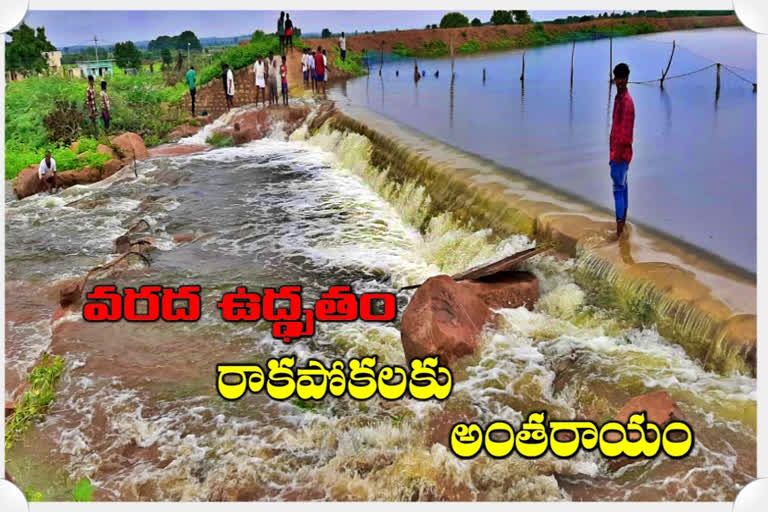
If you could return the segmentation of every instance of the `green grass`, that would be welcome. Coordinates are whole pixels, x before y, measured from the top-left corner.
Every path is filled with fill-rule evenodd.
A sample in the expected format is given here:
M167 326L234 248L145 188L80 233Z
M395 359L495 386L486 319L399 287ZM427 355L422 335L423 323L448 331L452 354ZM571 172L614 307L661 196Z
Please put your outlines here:
M346 59L342 62L340 55L340 51L338 47L334 46L331 50L332 58L332 68L342 70L354 76L361 76L366 74L363 62L363 57L362 53L355 53L347 50Z
M19 400L17 400L15 412L6 423L5 444L6 453L12 447L16 440L29 429L32 424L42 419L55 397L55 390L56 384L64 368L64 360L59 356L50 357L45 353L40 362L30 373L27 378L30 385Z
M234 139L230 136L218 133L213 133L207 138L206 143L211 145L215 147L230 147L235 145Z
M87 148L85 156L80 159L68 149L67 145L48 140L48 134L44 125L44 118L54 107L55 100L63 99L83 105L88 82L84 79L55 76L42 76L8 83L6 87L6 134L5 179L13 179L21 169L41 161L46 150L51 149L59 170L75 169L90 166L100 167L107 158L94 152L98 142L86 143ZM111 103L112 126L109 133L134 132L146 138L152 136L158 141L181 122L184 113L176 107L187 90L184 84L166 85L163 73L127 75L120 69L116 69L113 76L107 78ZM84 127L84 134L88 135L88 127Z
M202 85L214 79L220 78L222 75L221 64L226 63L234 71L250 65L254 62L259 55L266 57L271 50L276 55L280 55L280 47L279 38L273 34L259 34L254 36L248 45L229 47L222 51L215 54L212 62L201 70L198 76L198 86ZM294 38L294 46L297 48L304 48L304 43L298 38Z
M463 54L472 54L480 52L483 49L480 43L473 39L464 43L457 49L458 53Z

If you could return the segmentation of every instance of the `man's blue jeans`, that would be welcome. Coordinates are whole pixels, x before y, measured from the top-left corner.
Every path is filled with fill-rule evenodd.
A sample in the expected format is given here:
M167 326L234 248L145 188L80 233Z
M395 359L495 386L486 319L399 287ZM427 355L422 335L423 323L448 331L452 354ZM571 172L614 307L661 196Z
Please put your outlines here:
M628 205L628 186L627 182L628 164L626 161L615 162L611 161L610 164L611 172L611 176L613 183L613 190L615 202L616 217L617 221L624 221L626 217Z

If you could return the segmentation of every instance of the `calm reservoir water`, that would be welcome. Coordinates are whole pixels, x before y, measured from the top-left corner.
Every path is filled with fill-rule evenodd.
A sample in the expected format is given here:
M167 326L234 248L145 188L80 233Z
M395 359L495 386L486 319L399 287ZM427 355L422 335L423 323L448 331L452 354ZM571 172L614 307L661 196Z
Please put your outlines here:
M614 89L609 89L609 43L608 39L576 43L574 81L570 89L571 44L529 49L526 54L526 80L520 82L521 50L456 59L454 84L450 80L451 59L419 60L419 65L428 75L414 86L412 58L384 64L381 78L376 65L371 74L336 87L334 99L366 107L462 149L490 159L503 166L510 167L604 208L614 208L608 161L608 145ZM754 273L756 268L756 98L751 85L722 69L720 100L715 101L716 70L712 68L683 78L668 80L663 91L657 83L630 86L636 109L634 155L629 174L629 218L701 248ZM656 80L667 63L673 39L678 44L668 76L691 72L718 61L731 66L733 70L751 81L756 79L756 34L739 27L677 32L613 39L614 64L623 61L629 63L632 81Z

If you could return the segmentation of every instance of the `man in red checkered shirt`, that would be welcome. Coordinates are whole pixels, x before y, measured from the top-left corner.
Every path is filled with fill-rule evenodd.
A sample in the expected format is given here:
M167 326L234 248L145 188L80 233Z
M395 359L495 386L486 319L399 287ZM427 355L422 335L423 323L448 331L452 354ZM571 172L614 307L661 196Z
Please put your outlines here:
M624 63L620 63L614 69L614 82L617 87L617 92L614 105L612 126L610 136L610 164L616 213L617 227L617 237L621 236L626 220L628 204L628 193L627 176L629 164L632 158L632 151L633 133L635 114L633 101L628 91L627 86L629 74L629 67Z

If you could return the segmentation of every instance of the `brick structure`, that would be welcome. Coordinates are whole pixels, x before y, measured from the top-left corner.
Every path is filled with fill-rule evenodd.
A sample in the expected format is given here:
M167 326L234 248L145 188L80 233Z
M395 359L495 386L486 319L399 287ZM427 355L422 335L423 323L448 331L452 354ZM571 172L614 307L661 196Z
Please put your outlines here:
M204 111L216 118L226 112L226 102L222 80L220 76L197 88L196 95L196 111L198 115ZM252 63L245 67L238 70L233 70L235 85L234 106L238 107L254 103L256 98L255 78ZM304 91L301 69L301 53L298 49L287 55L289 95L293 97L303 95ZM188 112L191 108L190 94L186 94L183 99L183 106ZM278 89L278 98L281 93Z

